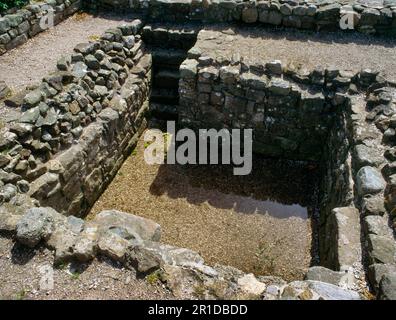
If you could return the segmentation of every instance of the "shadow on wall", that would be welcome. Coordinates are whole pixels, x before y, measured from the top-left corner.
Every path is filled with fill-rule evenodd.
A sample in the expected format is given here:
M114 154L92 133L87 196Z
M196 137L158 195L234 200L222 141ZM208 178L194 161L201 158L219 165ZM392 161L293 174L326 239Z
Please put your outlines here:
M242 176L234 176L232 165L169 165L165 164L160 167L157 175L150 188L150 192L157 196L166 195L173 199L186 198L189 203L196 205L206 202L213 207L224 209L233 209L237 212L248 214L268 214L274 217L282 219L294 216L304 219L308 219L315 204L315 196L319 181L319 168L313 163L292 162L285 160L265 159L255 155L253 161L253 169L250 175Z

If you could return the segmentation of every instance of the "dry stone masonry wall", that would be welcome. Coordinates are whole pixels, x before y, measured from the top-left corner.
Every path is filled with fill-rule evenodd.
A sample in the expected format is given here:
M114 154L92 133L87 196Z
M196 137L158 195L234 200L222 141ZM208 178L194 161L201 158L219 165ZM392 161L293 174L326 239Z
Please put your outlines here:
M47 204L66 214L82 215L92 205L103 189L110 181L133 146L145 125L144 114L147 108L147 99L150 87L151 55L146 52L142 41L137 34L142 26L142 21L136 20L130 25L108 30L99 41L78 44L73 55L64 57L57 62L58 71L47 76L39 87L26 94L23 98L17 97L12 98L7 102L17 105L24 111L19 119L2 129L1 154L2 201L8 202L16 192L26 193L39 201L42 205Z
M241 22L249 24L256 23L302 29L317 30L339 30L341 17L348 15L353 29L363 33L372 33L392 35L396 35L396 2L392 0L385 0L380 2L358 1L345 2L331 0L323 1L287 0L255 1L231 0L138 0L131 2L127 0L115 1L108 0L96 1L90 0L87 5L92 8L102 7L116 9L122 8L126 11L131 9L140 10L146 13L150 20L167 22L174 21L196 21L216 23L223 22Z

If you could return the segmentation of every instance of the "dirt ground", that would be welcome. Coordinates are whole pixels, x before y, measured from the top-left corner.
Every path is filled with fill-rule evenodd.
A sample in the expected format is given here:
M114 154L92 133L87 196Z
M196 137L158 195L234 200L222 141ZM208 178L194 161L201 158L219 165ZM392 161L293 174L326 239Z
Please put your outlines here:
M149 165L144 161L144 144L142 139L133 153L125 162L115 178L93 207L89 217L105 209L116 209L152 219L162 226L162 241L177 246L189 248L199 252L208 264L220 263L234 266L246 272L252 272L258 275L277 275L289 280L301 279L310 264L311 236L311 222L308 216L317 178L310 167L294 168L285 163L274 163L270 165L256 160L251 176L232 176L231 167L213 166ZM289 174L279 175L280 170Z
M133 19L130 14L129 17L109 14L95 16L84 13L78 13L52 28L45 31L37 35L24 44L0 56L0 81L3 80L15 92L27 86L40 82L42 78L50 72L56 69L56 63L62 56L71 54L76 44L87 41L101 35L106 29L118 26Z
M34 250L17 245L9 238L0 237L0 300L7 299L36 299L43 300L47 299L66 300L75 299L79 300L90 299L140 299L144 300L153 299L175 299L173 295L159 283L151 284L145 279L137 279L132 271L123 268L113 262L106 260L94 260L91 264L66 265L58 269L52 269L53 253L47 249L41 248ZM48 274L46 270L53 272L53 290L44 280Z
M274 60L281 60L285 66L291 62L296 65L301 64L309 70L317 66L328 67L332 66L342 70L350 70L356 72L362 69L370 69L381 72L388 79L396 81L396 39L375 37L355 33L339 32L318 33L299 30L285 30L272 28L252 27L239 27L220 26L216 27L209 27L200 32L196 46L202 50L203 55L214 57L222 56L229 59L239 55L247 63L261 63Z

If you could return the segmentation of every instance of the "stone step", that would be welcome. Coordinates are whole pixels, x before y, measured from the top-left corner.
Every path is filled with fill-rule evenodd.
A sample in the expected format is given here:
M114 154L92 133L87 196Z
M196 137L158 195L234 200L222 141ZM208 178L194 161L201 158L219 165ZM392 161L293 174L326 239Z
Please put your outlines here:
M146 44L160 47L165 48L174 48L187 50L191 48L196 41L199 28L195 27L196 26L187 27L183 25L178 25L155 24L151 25L148 25L143 28L142 34L143 40Z
M158 66L162 66L170 68L175 68L178 70L181 64L187 57L187 53L185 50L177 49L166 49L154 47L155 48L151 48L153 63L154 67Z
M150 101L155 103L170 104L170 105L174 104L178 104L179 97L177 88L176 89L175 89L153 88L150 99Z
M150 116L156 118L160 120L177 120L178 116L178 112L177 105L171 104L151 103L150 104L149 108Z
M154 76L154 81L153 86L159 88L163 88L176 89L178 88L180 75L179 71L163 69L164 70L159 70Z

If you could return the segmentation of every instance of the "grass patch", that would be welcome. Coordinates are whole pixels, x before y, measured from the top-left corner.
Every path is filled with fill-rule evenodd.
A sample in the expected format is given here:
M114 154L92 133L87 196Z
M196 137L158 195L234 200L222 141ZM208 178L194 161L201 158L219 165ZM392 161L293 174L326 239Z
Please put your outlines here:
M159 271L154 271L154 272L146 276L146 280L149 284L153 285L160 281L160 275Z
M100 40L100 36L98 35L92 35L88 37L89 40L94 41L99 41Z
M72 272L71 275L72 280L79 280L79 278L81 274L82 273L80 273L76 271L74 272Z
M16 293L15 298L17 300L23 300L26 296L28 292L24 289L20 290L20 291Z

